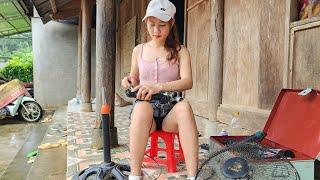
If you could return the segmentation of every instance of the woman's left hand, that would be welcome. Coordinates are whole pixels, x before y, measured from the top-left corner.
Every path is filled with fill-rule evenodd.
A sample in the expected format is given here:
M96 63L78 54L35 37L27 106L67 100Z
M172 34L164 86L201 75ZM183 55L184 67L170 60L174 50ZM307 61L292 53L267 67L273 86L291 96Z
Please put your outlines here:
M143 85L139 85L132 89L134 90L131 91L135 92L133 91L138 91L137 94L136 98L140 100L144 100L148 101L151 100L151 96L154 94L156 94L160 92L161 90L161 86L158 84L153 85L147 84Z

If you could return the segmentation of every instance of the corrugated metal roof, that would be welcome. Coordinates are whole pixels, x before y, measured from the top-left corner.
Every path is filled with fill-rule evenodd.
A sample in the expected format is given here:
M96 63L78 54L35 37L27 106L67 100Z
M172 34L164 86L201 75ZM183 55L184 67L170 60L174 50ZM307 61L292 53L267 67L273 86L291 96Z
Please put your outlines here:
M29 16L33 13L29 11L25 4L23 0L0 0L0 37L11 35L19 33L31 31L31 24Z
M77 24L78 22L78 17L80 12L81 0L0 0L0 37L31 31L31 22L30 17L33 17L33 8L34 6L39 16L36 18L41 18L42 22L45 23L49 22L51 20L55 20L59 22ZM92 25L95 27L96 4L96 0L92 0L93 5L94 4L92 13L93 17Z

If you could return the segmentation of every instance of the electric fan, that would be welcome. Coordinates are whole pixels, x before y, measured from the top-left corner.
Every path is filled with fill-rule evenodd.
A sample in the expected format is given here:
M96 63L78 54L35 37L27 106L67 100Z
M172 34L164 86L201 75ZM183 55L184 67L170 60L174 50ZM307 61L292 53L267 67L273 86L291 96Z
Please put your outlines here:
M262 145L255 142L249 141L241 141L239 142L233 142L229 144L224 148L210 155L208 159L202 164L197 174L197 179L202 180L206 179L225 180L239 179L254 180L300 180L298 173L288 159L295 156L291 151L276 151L267 147L263 147Z

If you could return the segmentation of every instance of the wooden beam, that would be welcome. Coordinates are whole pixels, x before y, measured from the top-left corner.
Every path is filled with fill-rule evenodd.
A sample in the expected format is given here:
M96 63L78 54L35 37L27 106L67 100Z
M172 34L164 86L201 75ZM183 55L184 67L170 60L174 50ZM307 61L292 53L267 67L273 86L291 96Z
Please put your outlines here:
M72 1L68 1L61 5L62 4L56 4L56 11L58 12L54 12L54 10L52 9L53 10L53 14L51 15L52 19L56 19L54 20L61 19L68 19L73 17L77 17L79 15L81 7L81 0L74 0ZM53 7L52 4L56 3L56 0L50 0L51 6ZM92 0L94 1L91 1L91 5L95 4L96 2L96 0Z
M53 14L56 14L57 12L56 0L50 0L51 7Z
M78 16L80 12L80 9L72 9L74 10L70 10L60 11L59 9L59 12L55 14L52 15L52 19L56 19L54 20L61 19L66 19Z
M58 10L61 11L71 10L76 9L80 9L81 7L81 1L77 0L73 1L71 1L58 7Z

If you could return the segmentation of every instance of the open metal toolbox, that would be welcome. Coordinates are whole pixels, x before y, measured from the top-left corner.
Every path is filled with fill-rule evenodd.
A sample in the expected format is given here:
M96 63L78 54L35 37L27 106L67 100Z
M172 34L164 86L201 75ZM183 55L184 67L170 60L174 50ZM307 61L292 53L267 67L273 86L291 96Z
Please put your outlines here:
M271 148L280 149L286 149L290 150L294 153L295 157L290 159L290 161L296 169L299 175L301 180L308 180L319 179L319 175L320 171L319 167L320 153L320 91L316 90L312 90L308 92L301 93L303 90L282 89L277 99L263 130L266 135L260 143ZM224 147L223 141L228 140L241 140L247 137L245 136L212 136L210 139L210 152L218 151Z

